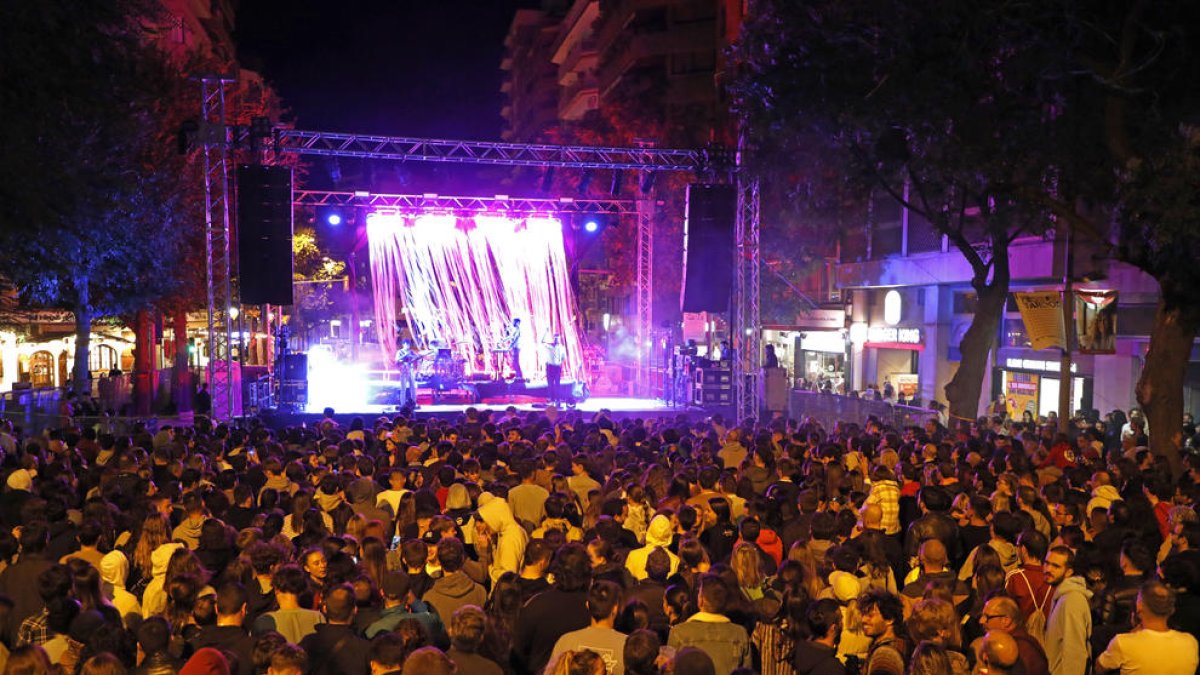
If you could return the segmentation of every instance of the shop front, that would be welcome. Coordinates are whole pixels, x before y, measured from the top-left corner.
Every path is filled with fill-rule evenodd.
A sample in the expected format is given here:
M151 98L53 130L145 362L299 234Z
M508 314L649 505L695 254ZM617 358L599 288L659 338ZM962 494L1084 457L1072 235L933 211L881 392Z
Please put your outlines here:
M993 380L993 398L1004 395L1009 416L1020 420L1027 411L1035 418L1046 418L1051 412L1058 413L1060 391L1062 386L1061 363L1050 351L1021 353L1016 350L1001 350L997 375ZM1092 408L1093 378L1091 374L1091 359L1085 357L1071 363L1072 380L1071 412Z
M844 308L832 309L815 309L797 317L795 324L787 327L779 326L764 327L763 344L773 346L780 366L786 370L789 380L794 386L810 389L817 388L826 382L835 390L844 382L847 345Z
M890 385L898 401L911 402L920 393L920 358L924 348L923 328L910 326L869 325L867 329L864 347L864 387L884 391Z

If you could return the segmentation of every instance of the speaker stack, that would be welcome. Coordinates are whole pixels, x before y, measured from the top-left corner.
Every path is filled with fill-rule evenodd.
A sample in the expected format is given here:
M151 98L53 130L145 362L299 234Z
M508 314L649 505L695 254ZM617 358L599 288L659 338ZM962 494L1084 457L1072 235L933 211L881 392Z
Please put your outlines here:
M693 404L701 406L728 406L733 405L733 380L732 369L727 361L711 362L712 366L704 367L697 367L693 372Z
M243 305L289 305L293 303L293 270L292 169L284 166L240 165L237 171L237 238L240 299Z
M730 310L730 297L733 284L734 232L737 203L736 189L733 185L690 184L687 189L685 218L684 275L681 297L681 311L690 313L699 312L725 313Z
M282 363L280 399L281 404L300 407L304 407L307 403L307 355L303 353L292 353L283 355Z

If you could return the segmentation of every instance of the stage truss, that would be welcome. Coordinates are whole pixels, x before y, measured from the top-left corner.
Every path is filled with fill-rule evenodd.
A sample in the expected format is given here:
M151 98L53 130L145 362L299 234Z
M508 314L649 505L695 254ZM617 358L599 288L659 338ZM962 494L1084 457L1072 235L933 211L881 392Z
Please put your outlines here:
M276 153L400 161L416 161L552 168L626 170L641 172L678 171L700 174L712 171L712 158L707 150L634 147L569 146L448 140L321 132L276 128L272 131ZM504 213L539 212L590 212L637 216L637 271L635 305L639 350L635 380L642 395L648 385L653 321L653 221L656 203L651 189L638 200L550 199L495 197L444 197L434 194L410 195L379 195L364 191L342 192L296 191L293 202L310 206L341 205L455 209ZM760 358L758 183L745 176L739 165L735 260L735 309L732 329L742 357L734 360L735 412L741 417L756 416L763 405L758 362ZM228 146L244 130L234 130L233 134L204 135L206 195L219 193L225 224L223 257L210 254L207 258L210 283L223 273L227 285L229 276ZM228 311L232 298L226 284L226 305L216 308L212 282L209 286L209 336L214 335L214 317L225 316L225 361L230 366ZM224 83L221 79L219 118L224 125ZM205 121L209 121L208 91L212 80L205 79ZM210 236L214 230L212 215L215 205L209 201ZM208 171L210 156L217 166ZM234 406L229 398L229 415ZM214 372L210 361L210 379Z

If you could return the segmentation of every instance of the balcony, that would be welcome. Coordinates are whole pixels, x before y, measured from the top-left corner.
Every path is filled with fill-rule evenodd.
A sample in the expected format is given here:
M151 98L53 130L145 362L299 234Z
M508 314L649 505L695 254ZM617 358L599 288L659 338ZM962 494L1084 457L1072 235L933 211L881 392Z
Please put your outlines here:
M588 76L582 78L571 86L563 89L559 99L559 118L563 120L579 120L588 112L597 108L599 99L599 90L595 77Z

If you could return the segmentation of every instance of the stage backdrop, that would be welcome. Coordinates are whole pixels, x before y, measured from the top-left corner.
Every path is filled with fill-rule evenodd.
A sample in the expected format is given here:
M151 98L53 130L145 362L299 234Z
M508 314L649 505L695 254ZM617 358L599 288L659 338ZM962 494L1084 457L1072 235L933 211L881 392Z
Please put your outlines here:
M521 318L521 366L526 379L544 379L544 343L557 331L567 351L563 380L587 381L575 300L570 282L561 222L554 218L460 217L442 214L390 214L370 213L367 222L376 327L385 362L391 364L397 345L397 304L403 307L419 348L426 349L437 339L466 361L467 373L493 373L492 351L513 317Z

